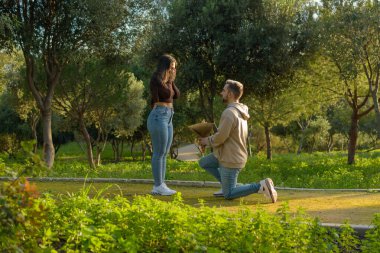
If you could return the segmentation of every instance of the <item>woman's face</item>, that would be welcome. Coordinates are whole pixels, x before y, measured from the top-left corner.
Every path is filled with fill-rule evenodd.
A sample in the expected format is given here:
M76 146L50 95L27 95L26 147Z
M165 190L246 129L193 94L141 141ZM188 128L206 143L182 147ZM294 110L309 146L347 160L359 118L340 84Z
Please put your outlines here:
M176 77L176 63L174 62L172 62L169 67L168 71L169 81L174 81Z

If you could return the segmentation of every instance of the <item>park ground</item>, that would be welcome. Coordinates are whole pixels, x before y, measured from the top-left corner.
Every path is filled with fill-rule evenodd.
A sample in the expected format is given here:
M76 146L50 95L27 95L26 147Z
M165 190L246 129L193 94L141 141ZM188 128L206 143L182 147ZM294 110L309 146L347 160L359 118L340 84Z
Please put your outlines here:
M309 215L313 217L318 217L321 222L328 223L343 223L347 221L351 224L371 224L375 213L380 213L380 192L330 191L311 191L289 190L279 190L278 202L274 204L270 203L262 194L253 194L240 199L230 200L226 200L222 197L214 197L212 193L219 189L212 187L198 187L180 186L176 185L170 187L181 193L184 203L191 205L195 207L203 204L207 206L230 211L235 212L244 207L254 211L260 208L265 210L271 213L275 213L284 203L288 203L291 211L295 212L299 209L303 210ZM36 182L38 188L41 193L50 193L55 196L63 194L79 192L84 187L90 187L89 195L92 196L99 194L106 197L111 197L118 193L125 196L127 200L132 201L134 195L148 195L153 185L147 184L117 183L119 184L96 183L64 182ZM155 196L153 197L165 201L170 201L174 199L174 196Z

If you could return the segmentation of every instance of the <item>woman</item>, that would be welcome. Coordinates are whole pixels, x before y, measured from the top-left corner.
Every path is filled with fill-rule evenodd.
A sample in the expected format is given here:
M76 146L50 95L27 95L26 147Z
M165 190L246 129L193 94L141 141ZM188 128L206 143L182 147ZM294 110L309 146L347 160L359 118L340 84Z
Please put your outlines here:
M166 157L170 149L173 138L173 126L172 121L174 112L173 109L173 100L179 98L180 92L174 83L176 76L176 59L170 55L165 54L160 57L156 70L153 74L150 81L151 101L152 110L149 115L147 122L147 126L152 139L153 151L152 160L151 160L154 183L152 194L169 196L174 194L177 192L167 187L165 183L166 163Z

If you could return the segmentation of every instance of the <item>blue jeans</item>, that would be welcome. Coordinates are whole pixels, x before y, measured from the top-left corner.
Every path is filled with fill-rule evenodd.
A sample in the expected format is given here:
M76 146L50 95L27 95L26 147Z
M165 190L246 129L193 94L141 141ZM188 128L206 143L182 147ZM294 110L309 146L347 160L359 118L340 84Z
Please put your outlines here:
M237 186L237 181L238 175L241 169L239 168L226 168L220 165L218 160L213 154L209 154L199 160L199 165L207 171L217 179L221 183L224 196L227 199L232 199L249 195L253 193L257 193L260 188L260 183L254 183L242 185Z
M173 126L172 121L174 112L172 108L170 108L163 106L156 106L150 113L148 117L147 123L147 127L151 137L153 149L153 153L151 161L154 183L155 186L159 186L163 183L165 179L166 167L166 157L170 149L172 143L173 137Z

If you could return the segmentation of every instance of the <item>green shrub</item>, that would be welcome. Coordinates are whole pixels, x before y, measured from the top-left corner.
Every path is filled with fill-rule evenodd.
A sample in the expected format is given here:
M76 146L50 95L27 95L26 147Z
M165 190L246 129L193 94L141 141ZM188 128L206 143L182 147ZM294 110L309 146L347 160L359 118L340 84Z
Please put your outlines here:
M16 153L20 150L21 146L20 147L20 142L17 137L15 133L11 134L3 133L4 134L0 134L0 153L5 152L3 153L7 153L10 157L14 157Z
M81 192L70 195L63 195L55 199L48 195L38 197L37 190L26 181L2 184L0 199L0 247L5 252L145 252L361 252L378 252L380 235L380 213L376 216L373 223L375 227L367 232L365 239L359 240L353 229L347 224L343 225L340 230L322 227L317 220L309 217L301 210L292 215L286 202L273 216L259 208L254 212L243 206L237 212L232 213L204 206L201 200L198 208L184 204L180 194L176 195L173 202L160 201L150 196L136 196L131 202L120 196L110 199L101 197L102 192L91 199L88 195L90 187L84 188Z
M44 204L44 200L38 198L38 193L35 185L31 184L25 179L22 178L8 183L3 183L0 188L0 247L3 252L19 252L28 251L33 252L33 249L38 248L39 239L41 238L40 233L44 226L48 215L47 209Z
M374 227L366 232L366 236L365 234L366 239L363 244L362 251L362 252L367 253L371 253L380 252L380 213L376 214L375 213L375 217L372 223Z

